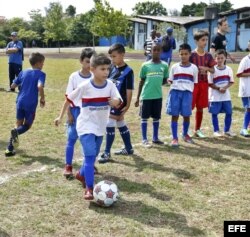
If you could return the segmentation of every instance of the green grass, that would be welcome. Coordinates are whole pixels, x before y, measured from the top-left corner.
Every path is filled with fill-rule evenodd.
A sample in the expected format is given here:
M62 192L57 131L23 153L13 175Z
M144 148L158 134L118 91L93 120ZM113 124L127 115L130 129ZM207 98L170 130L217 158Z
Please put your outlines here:
M77 181L66 181L62 175L64 165L65 129L63 125L57 128L53 125L53 120L58 115L64 99L64 95L69 75L74 71L79 69L78 60L68 59L46 59L44 70L47 74L46 89L46 105L44 109L38 108L34 125L29 132L20 137L20 146L15 157L6 159L3 154L9 138L10 129L15 125L15 104L16 94L0 91L1 106L0 167L0 236L7 232L11 236L113 236L171 236L223 236L223 220L239 220L250 219L250 209L249 205L250 193L249 183L250 177L250 171L249 139L238 136L234 138L213 138L210 115L205 111L204 116L203 129L208 138L201 140L195 138L195 144L191 145L181 142L180 149L173 149L169 146L154 146L150 149L146 149L140 146L141 138L138 110L132 104L126 119L129 125L135 152L134 156L126 157L112 156L113 162L103 165L97 164L101 174L96 176L96 180L110 179L116 183L120 190L120 200L116 205L110 208L101 208L92 203L84 201L81 186ZM235 77L236 82L231 89L234 109L232 130L239 134L243 116L243 112L240 100L237 96L238 90L238 81ZM170 143L170 117L165 114L165 100L170 87L163 87L164 95L164 103L160 128L160 136L166 143ZM7 62L5 57L0 57L0 87L7 87ZM141 61L128 61L135 71L136 81L133 103L134 103L138 85L138 74ZM80 146L78 142L75 149L74 166L75 170L79 168L82 162ZM113 149L119 148L123 145L118 133L117 134ZM152 127L149 122L149 139L152 134ZM222 127L224 116L220 115L220 123ZM192 115L191 130L195 119ZM236 73L237 65L231 65ZM29 66L26 58L24 68ZM182 119L178 122L181 126Z

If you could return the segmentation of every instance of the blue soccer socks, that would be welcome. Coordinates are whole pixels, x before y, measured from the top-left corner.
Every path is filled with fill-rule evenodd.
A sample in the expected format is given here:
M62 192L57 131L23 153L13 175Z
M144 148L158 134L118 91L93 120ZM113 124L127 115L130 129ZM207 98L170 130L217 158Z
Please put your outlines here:
M128 152L130 152L131 149L132 151L132 146L130 137L130 133L128 128L125 124L125 126L121 127L118 128L120 132L120 134L123 140L125 147Z
M74 146L77 140L78 139L68 139L66 146L65 153L65 160L67 165L72 165L72 163L74 152Z
M115 138L115 127L107 127L106 130L106 141L105 152L106 154L110 154L110 151Z

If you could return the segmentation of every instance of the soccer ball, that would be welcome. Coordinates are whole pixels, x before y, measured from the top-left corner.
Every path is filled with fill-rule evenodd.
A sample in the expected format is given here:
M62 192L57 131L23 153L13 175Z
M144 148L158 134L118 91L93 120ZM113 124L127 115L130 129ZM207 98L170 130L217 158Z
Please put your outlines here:
M101 181L94 186L93 194L94 198L94 200L99 206L108 207L112 205L117 201L119 196L118 191L117 185L111 181L107 180L102 180L104 181Z

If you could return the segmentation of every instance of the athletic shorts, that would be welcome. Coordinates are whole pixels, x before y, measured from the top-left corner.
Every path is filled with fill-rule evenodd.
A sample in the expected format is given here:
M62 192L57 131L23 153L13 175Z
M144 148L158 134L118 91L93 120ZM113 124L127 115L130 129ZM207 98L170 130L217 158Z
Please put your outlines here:
M218 102L210 102L209 105L209 112L212 114L217 114L221 113L232 114L232 105L231 101L222 101Z
M160 99L152 99L142 100L142 102L140 108L140 117L143 119L147 119L151 117L154 119L159 119L161 118L162 102L162 98L158 98Z
M94 134L84 134L79 137L83 150L84 157L85 156L93 156L97 157L98 153L99 155L101 144L102 144L103 136L97 136Z
M192 112L192 92L188 91L172 90L169 93L167 100L166 109L166 113L172 116L177 116L182 115L183 117L187 117L191 116Z
M192 109L196 108L199 109L207 108L208 106L208 89L209 87L208 82L199 82L194 84L193 96L192 105Z
M25 124L30 125L30 127L33 123L35 118L36 110L28 110L20 108L19 109L17 105L16 114L16 119L19 120L25 120Z
M250 97L242 97L243 108L244 107L246 109L250 108Z
M70 139L74 140L78 138L78 136L76 128L76 122L78 115L79 117L80 112L80 108L78 107L70 107L70 109L71 113L74 118L74 123L72 124L67 124L67 131L68 139Z

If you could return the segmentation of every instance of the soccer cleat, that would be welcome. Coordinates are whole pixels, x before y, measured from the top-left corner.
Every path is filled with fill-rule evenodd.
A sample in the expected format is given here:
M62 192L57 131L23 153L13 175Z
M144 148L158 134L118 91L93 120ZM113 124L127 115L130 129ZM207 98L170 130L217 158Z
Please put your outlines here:
M194 144L194 142L191 137L187 134L188 135L186 135L182 137L184 141L190 144Z
M205 138L206 136L200 131L202 130L199 130L195 131L195 136L201 138Z
M11 130L11 136L13 143L14 148L17 148L19 145L18 133L16 129L15 128Z
M14 156L16 154L15 150L10 151L8 148L7 148L5 152L5 156L7 157Z
M150 148L151 146L151 144L147 141L149 140L144 140L143 139L142 144L145 148Z
M164 142L159 139L155 140L153 140L152 143L158 145L164 145Z
M226 131L228 132L224 132L224 134L225 136L234 137L236 136L236 134L230 131Z
M105 163L109 161L111 156L110 155L109 153L105 153L105 152L100 156L98 158L98 162L101 163Z
M216 137L222 137L223 135L218 131L217 131L213 133L213 136Z
M132 149L128 152L126 148L122 148L122 149L115 152L113 153L116 155L132 155L134 152L134 150Z
M63 176L64 175L66 178L67 179L72 179L73 178L72 165L67 165L66 163L65 167Z
M78 171L75 176L76 179L82 183L83 188L87 187L86 186L85 180L84 176L81 176L80 171Z
M178 139L173 139L171 142L171 146L174 147L179 147Z
M250 135L250 134L249 134L247 129L241 129L240 134L241 135L245 137L249 137Z
M94 198L93 193L93 189L87 188L85 191L84 195L84 199L87 200L93 200Z

